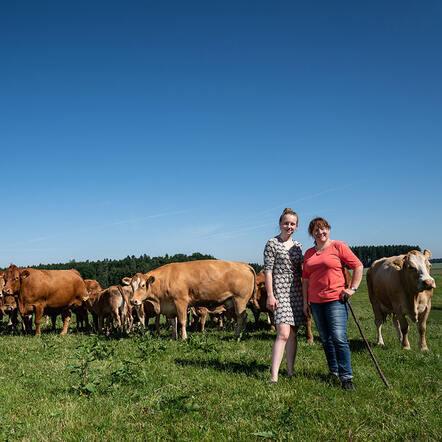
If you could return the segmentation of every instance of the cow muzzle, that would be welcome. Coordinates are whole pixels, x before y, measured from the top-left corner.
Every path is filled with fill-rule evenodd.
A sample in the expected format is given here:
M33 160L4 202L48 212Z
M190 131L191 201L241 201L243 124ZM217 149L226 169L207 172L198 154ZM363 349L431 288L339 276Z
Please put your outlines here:
M430 278L423 281L423 282L426 289L432 289L436 288L435 280L432 278Z
M136 306L140 306L141 305L141 301L137 299L133 299L132 302L132 304Z

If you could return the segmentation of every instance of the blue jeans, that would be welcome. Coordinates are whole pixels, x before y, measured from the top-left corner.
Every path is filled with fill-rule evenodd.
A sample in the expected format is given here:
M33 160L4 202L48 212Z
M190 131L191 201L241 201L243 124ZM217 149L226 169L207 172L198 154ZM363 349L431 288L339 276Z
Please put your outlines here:
M347 304L339 300L322 303L311 303L311 309L324 349L330 372L340 377L341 381L352 379L353 377L351 365L351 355L346 333L348 318L348 308Z

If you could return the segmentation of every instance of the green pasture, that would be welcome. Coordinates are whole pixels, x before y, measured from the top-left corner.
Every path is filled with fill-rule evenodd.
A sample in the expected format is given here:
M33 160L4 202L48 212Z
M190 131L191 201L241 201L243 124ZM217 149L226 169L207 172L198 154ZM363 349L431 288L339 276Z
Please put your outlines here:
M222 333L209 325L206 335L191 331L186 342L169 340L169 331L163 330L158 338L151 330L143 335L138 333L128 338L115 336L101 337L74 332L72 326L69 335L63 337L44 330L41 338L8 334L5 321L1 326L0 349L0 440L48 441L173 440L237 441L286 440L441 440L441 374L442 265L434 265L432 271L437 284L427 330L428 353L419 351L416 326L411 324L410 340L411 352L401 349L391 322L384 326L385 348L377 348L373 316L364 281L352 303L382 369L393 389L387 390L377 373L353 320L349 321L349 339L351 344L356 391L349 392L326 382L327 366L315 328L315 345L308 345L302 335L299 343L295 379L286 378L284 366L278 385L268 384L270 354L275 335L265 330L264 316L259 328L250 319L248 331L239 344L235 341L232 331Z

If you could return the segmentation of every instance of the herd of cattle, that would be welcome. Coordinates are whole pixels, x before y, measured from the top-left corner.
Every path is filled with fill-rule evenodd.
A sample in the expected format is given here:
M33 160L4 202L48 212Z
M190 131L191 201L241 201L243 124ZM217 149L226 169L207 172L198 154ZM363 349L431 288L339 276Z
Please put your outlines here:
M178 325L183 339L187 337L186 325L190 311L193 318L201 318L202 332L208 314L217 317L221 328L223 314L229 319L236 318L236 336L239 336L245 325L246 307L251 309L257 322L260 312L266 312L269 325L274 329L272 313L266 310L266 294L263 272L256 274L252 267L244 263L218 260L203 260L168 264L146 273L123 278L122 284L102 289L97 281L82 278L77 270L39 270L31 268L19 268L13 264L0 275L0 311L9 317L9 326L18 327L20 313L24 332L32 332L32 317L34 317L36 335L41 333L41 322L44 315L51 317L54 330L57 315L61 315L63 322L62 335L67 332L72 311L77 317L77 325L89 330L89 313L91 313L95 330L103 332L105 318L122 331L130 333L136 320L143 327L147 326L150 317L154 317L158 331L160 314L169 318L172 326L172 338L178 338ZM408 334L409 328L405 315L418 324L421 350L427 349L425 338L426 321L431 308L431 302L435 281L430 275L429 250L423 252L412 251L407 254L381 259L374 262L367 273L367 285L378 331L378 344L383 345L381 328L387 317L391 313L403 348L409 349ZM309 320L307 324L307 339L313 341Z

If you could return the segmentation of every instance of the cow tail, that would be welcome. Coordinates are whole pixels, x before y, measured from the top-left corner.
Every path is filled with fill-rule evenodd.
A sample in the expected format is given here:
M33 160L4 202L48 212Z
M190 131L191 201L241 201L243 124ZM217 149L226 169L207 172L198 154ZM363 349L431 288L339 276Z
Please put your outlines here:
M256 280L256 273L253 267L249 266L250 271L253 273L254 279L253 289L252 294L250 300L256 309L259 311L260 308L258 302L256 298L257 287Z

